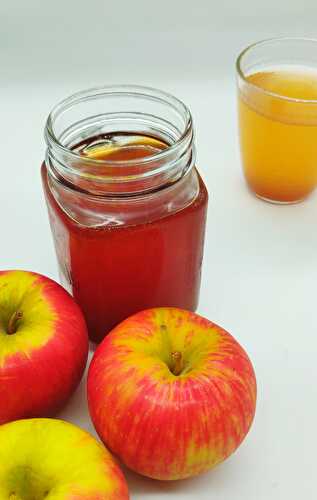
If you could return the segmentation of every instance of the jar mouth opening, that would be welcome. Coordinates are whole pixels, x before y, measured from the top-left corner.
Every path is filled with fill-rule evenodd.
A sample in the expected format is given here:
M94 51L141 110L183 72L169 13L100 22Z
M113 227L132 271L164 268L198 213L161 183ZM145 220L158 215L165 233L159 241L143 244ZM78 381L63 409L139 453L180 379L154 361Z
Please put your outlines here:
M279 99L283 101L306 104L317 104L317 99L305 99L301 98L289 97L279 93L268 90L248 80L248 75L242 68L243 59L254 49L277 42L283 43L292 42L307 43L311 43L316 44L317 49L317 39L313 38L305 37L274 37L272 38L264 39L257 42L251 44L244 49L238 56L236 60L236 70L238 75L244 82L248 86L264 94L274 98Z
M94 87L73 94L61 101L53 107L47 119L45 129L45 139L48 147L56 148L60 152L75 160L82 160L83 156L79 153L64 145L57 136L54 130L54 123L64 113L75 106L85 101L97 99L108 96L127 97L134 97L152 100L169 106L184 116L184 125L183 130L178 138L164 149L137 160L139 165L146 165L159 160L163 160L182 147L188 140L192 133L193 126L191 113L185 104L180 100L167 92L152 87L144 86L123 84L121 85L113 85ZM85 157L85 163L92 166L108 165L112 167L126 167L127 165L135 163L135 159L119 160L114 159L108 160Z

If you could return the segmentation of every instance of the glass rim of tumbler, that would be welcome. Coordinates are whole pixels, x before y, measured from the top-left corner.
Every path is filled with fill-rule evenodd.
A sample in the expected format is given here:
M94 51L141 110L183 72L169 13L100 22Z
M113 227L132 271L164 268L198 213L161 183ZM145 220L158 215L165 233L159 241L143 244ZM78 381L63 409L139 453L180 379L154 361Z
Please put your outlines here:
M246 74L242 69L243 58L247 55L254 49L263 46L271 44L275 42L306 42L316 44L316 50L317 48L317 38L309 37L296 37L286 36L284 37L273 37L261 40L253 43L249 45L244 49L240 53L236 59L236 63L235 65L238 76L243 80L246 85L259 91L269 96L286 101L290 102L306 104L317 104L317 99L307 99L291 97L271 91L266 89L261 86L249 81Z
M48 147L56 148L62 153L66 153L68 157L76 159L83 160L82 155L62 144L54 132L54 124L55 120L69 109L86 100L102 98L108 96L118 96L120 95L148 99L161 103L172 108L184 118L184 126L179 137L165 148L163 150L137 160L139 165L143 165L167 158L174 152L180 150L185 143L192 140L193 130L193 122L191 112L184 102L173 95L169 93L153 87L147 86L128 84L118 84L114 85L105 85L88 88L72 94L56 104L51 110L46 121L45 128L45 139ZM135 163L136 159L124 160L110 160L89 158L85 157L85 162L90 165L108 165L120 167Z

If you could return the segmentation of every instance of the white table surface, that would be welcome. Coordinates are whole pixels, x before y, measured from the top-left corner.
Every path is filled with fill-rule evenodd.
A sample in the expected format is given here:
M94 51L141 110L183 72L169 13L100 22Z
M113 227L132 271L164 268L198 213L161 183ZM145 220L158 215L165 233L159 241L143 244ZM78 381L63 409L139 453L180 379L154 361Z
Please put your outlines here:
M128 32L116 21L110 25L111 36L102 30L102 21L85 37L79 36L87 21L84 15L73 24L69 5L66 17L57 22L57 5L48 12L41 10L40 3L32 0L22 10L5 3L0 6L1 32L0 134L1 148L0 193L0 267L33 270L58 279L55 257L41 187L39 169L44 153L42 133L45 118L51 106L70 93L94 84L130 82L157 86L173 93L185 101L192 109L197 133L198 165L210 191L210 200L200 305L198 312L229 330L247 350L254 364L258 382L257 414L251 431L238 451L222 465L198 478L174 483L163 483L146 479L126 471L132 500L208 499L227 500L292 500L316 498L315 470L317 438L317 325L316 302L317 266L317 192L300 205L274 206L258 200L247 191L241 174L237 136L233 65L234 57L245 44L257 39L286 32L311 34L317 11L311 2L307 0L305 19L299 17L299 10L292 6L285 21L281 8L274 16L274 2L270 1L271 11L249 12L250 2L241 2L249 16L245 19L236 6L226 22L226 11L209 12L207 2L199 2L200 10L193 10L178 24L149 21L141 33L138 25ZM81 386L60 416L94 432L88 416L83 379ZM102 59L94 49L104 36ZM156 58L162 50L171 55L164 60ZM118 28L121 42L113 43ZM52 27L54 22L59 28L58 37ZM172 18L179 19L176 6ZM130 60L136 57L137 67ZM235 14L240 24L234 24ZM65 11L66 7L56 2Z

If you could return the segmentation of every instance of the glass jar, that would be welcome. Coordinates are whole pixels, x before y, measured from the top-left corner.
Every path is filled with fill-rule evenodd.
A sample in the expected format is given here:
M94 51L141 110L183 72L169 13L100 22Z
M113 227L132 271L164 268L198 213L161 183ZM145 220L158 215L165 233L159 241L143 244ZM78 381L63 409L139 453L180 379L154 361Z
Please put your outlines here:
M174 306L194 311L197 306L199 292L208 196L206 188L195 167L195 149L191 114L183 103L171 95L151 88L132 86L114 86L92 89L75 94L54 107L47 120L45 131L47 146L46 159L42 166L42 179L55 246L62 285L71 293L85 314L91 339L98 343L112 327L133 313L146 308L161 306Z

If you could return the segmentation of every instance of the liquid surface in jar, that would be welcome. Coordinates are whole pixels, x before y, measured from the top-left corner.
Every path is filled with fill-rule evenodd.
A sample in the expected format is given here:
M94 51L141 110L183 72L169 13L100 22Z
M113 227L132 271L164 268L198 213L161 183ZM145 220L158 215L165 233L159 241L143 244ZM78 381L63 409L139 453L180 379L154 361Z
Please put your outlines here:
M317 104L313 102L303 102L299 100L317 100L317 71L306 71L301 68L289 69L254 73L248 76L247 80L257 87L244 85L239 97L239 116L241 155L246 179L251 189L259 196L269 200L284 202L294 202L303 199L315 188L317 181ZM265 89L266 93L259 89Z
M141 159L155 154L167 148L168 144L154 137L132 133L115 132L117 133L101 135L81 142L71 149L90 159L110 161L125 161Z
M42 164L42 177L62 283L73 295L85 315L91 340L98 342L117 324L135 312L152 307L167 306L174 306L194 311L197 306L200 284L208 195L203 182L199 176L199 190L192 202L176 212L168 213L156 220L130 225L119 225L95 227L86 227L75 222L58 204L49 187L46 165ZM99 136L79 144L74 149L82 155L107 160L125 160L143 158L166 148L167 144L147 136L137 136L130 134L111 134L111 144ZM120 210L133 211L135 206L127 200L120 205ZM155 203L162 205L162 198L158 192Z

